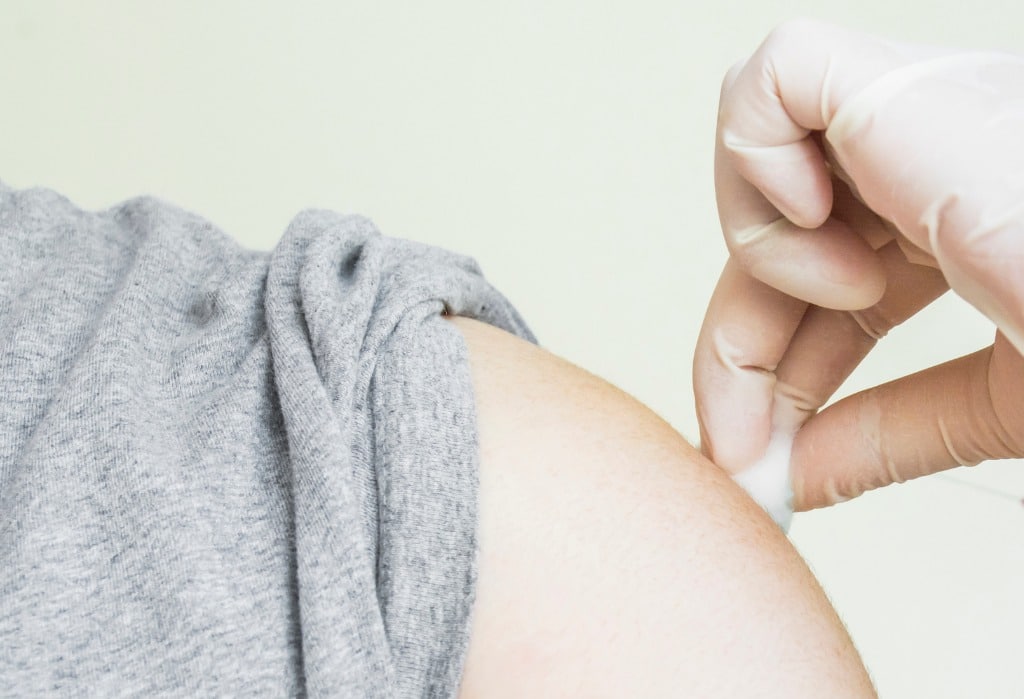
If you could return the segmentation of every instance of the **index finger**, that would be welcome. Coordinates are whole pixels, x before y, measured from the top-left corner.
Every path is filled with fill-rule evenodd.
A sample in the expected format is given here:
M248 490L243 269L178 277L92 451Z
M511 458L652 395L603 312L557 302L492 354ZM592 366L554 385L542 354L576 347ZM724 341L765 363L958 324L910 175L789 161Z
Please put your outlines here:
M774 372L806 310L807 304L751 277L733 260L728 260L712 296L695 349L693 375L693 385L701 434L701 449L713 461L730 473L739 473L761 457L769 442L775 377Z

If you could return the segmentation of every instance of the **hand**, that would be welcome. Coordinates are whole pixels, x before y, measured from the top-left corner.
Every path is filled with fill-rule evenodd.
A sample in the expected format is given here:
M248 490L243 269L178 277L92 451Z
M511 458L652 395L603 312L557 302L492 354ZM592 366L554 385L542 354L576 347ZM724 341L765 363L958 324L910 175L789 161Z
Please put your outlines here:
M762 458L772 433L795 433L790 481L798 511L850 499L869 489L963 464L1024 455L1024 156L1024 58L999 53L969 53L900 44L803 19L777 28L749 60L731 69L722 87L716 154L716 188L721 223L731 255L713 294L695 354L694 382L703 451L734 475ZM979 352L850 397L817 412L882 335L945 292L950 287L998 325L994 345Z

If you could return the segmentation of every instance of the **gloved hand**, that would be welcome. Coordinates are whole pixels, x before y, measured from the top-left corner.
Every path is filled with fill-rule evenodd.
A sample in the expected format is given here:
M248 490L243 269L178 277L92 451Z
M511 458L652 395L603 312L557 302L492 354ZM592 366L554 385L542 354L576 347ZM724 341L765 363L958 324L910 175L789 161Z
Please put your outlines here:
M793 504L798 511L833 504L873 488L963 464L1024 455L1024 157L1024 58L1008 54L959 52L897 43L802 19L777 28L747 61L731 69L721 93L716 156L716 188L720 217L730 256L709 306L695 354L694 382L703 451L728 471L739 474L763 457L773 433L778 444L795 433L790 470ZM951 288L998 325L994 344L984 350L845 399L817 412L881 336Z

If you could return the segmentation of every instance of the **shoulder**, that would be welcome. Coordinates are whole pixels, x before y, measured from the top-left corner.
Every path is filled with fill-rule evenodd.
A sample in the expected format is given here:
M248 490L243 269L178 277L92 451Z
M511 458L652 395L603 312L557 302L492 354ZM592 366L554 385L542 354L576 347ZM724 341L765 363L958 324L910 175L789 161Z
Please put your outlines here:
M774 523L721 470L706 460L667 423L623 391L543 349L484 323L458 317L450 319L466 339L476 403L480 451L479 582L461 696L873 696L870 682L847 634L807 567Z

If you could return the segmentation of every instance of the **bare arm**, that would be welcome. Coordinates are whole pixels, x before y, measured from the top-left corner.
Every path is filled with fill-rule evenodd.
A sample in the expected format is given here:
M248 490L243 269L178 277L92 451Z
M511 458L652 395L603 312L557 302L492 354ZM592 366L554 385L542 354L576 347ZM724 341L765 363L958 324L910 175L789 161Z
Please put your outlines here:
M665 422L620 390L543 350L495 328L469 319L453 318L468 344L477 400L481 446L480 560L478 593L460 697L484 697L871 697L875 693L850 639L806 565L774 524L722 471L703 458Z

